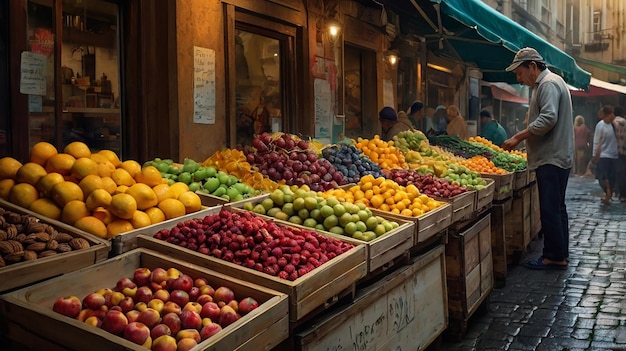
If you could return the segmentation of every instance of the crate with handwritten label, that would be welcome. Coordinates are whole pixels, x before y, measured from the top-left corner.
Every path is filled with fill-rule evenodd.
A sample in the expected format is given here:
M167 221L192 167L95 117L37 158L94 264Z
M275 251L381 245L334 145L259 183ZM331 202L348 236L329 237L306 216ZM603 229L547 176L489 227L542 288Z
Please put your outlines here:
M353 303L333 309L307 323L307 328L296 333L296 350L306 351L347 350L423 350L433 343L447 327L447 293L445 277L445 261L443 245L439 245L426 253L417 257L408 265L403 266L389 274L377 282L358 290Z

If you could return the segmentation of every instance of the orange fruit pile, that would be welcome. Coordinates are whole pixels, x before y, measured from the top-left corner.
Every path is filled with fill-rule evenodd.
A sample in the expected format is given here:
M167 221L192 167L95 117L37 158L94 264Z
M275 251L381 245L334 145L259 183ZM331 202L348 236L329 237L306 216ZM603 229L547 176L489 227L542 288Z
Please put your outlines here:
M376 134L373 139L364 139L359 137L357 140L356 147L364 153L369 158L383 169L401 168L408 169L408 165L403 154L395 147L393 146L393 142L388 142L383 140Z
M506 174L510 173L506 170L495 166L494 163L485 157L480 155L478 155L468 159L458 162L462 165L473 171L481 173L496 174Z

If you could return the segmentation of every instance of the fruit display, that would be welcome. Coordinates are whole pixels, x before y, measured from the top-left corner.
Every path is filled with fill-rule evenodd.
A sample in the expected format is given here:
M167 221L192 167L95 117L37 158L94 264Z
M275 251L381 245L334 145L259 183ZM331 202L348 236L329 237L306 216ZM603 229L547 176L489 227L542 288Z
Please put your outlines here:
M405 158L408 163L420 162L422 158L422 154L420 152L424 152L429 149L428 140L426 136L420 130L407 130L399 133L393 137L393 145L404 154Z
M250 165L247 161L246 155L243 151L235 149L225 149L223 150L219 150L202 162L202 165L206 167L211 166L230 175L233 175L239 178L241 182L247 184L256 190L259 190L265 192L270 192L278 187L278 183L264 176Z
M180 167L174 165L172 160L162 160L158 158L144 163L144 167L149 166L153 166L160 170L163 177L167 179L170 185L178 181L187 185L190 191L213 195L224 199L227 201L239 201L256 195L261 193L246 183L242 183L240 179L233 175L230 175L211 166L203 166L192 159L186 158Z
M308 187L304 186L294 191L288 187L283 186L271 193L269 197L256 204L249 202L244 204L244 208L259 214L264 214L299 225L303 225L307 227L330 232L335 234L344 235L363 241L371 241L400 226L397 222L387 220L375 215L362 203L357 205L347 202L343 202L332 196L325 199L314 192L309 191Z
M145 267L140 267L134 270L133 277L121 277L114 287L104 287L86 295L81 299L74 295L59 297L53 302L52 311L80 321L126 339L147 349L176 351L189 350L201 342L220 332L242 317L259 307L259 303L252 297L238 297L229 286L212 287L205 278L195 278L181 272L175 268L155 268L151 270Z
M393 180L400 185L405 186L413 184L418 188L421 193L433 197L450 198L465 192L468 191L468 187L455 184L453 184L444 179L438 178L430 174L422 175L415 171L396 169L386 172L385 177Z
M493 151L481 145L477 145L461 139L455 135L441 135L437 136L433 136L429 138L429 144L439 146L451 152L455 155L468 159L475 156L480 155L484 156L490 159L493 157Z
M154 238L221 259L283 279L295 280L355 246L330 237L319 235L316 231L284 226L264 219L249 211L232 212L223 208L219 213L178 223L174 228L161 230L155 234Z
M344 175L348 183L357 183L362 176L370 174L377 178L382 175L380 167L372 161L353 145L338 144L327 147L322 150L322 157L327 160L338 170Z
M201 209L200 197L188 188L187 184L176 182L171 185L165 184L160 171L155 166L149 165L143 168L137 161L131 160L121 161L112 150L93 152L83 142L73 142L67 145L61 154L53 145L46 142L39 142L32 147L29 162L22 164L10 158L0 159L0 166L10 167L3 171L4 178L0 179L0 197L12 203L52 219L61 221L102 238L111 238L119 234L194 212Z
M0 208L0 268L13 264L25 261L31 261L67 252L89 248L91 245L89 241L80 237L75 237L68 233L59 231L50 225L46 223L39 222L37 218L27 215L17 213Z
M370 159L379 165L381 169L404 168L408 168L404 155L393 145L393 142L389 142L382 140L377 134L371 140L360 138L357 139L356 147L360 150Z
M526 153L516 150L505 150L494 144L489 140L483 137L477 136L475 137L470 137L469 142L474 145L486 147L494 151L494 155L491 160L495 166L502 168L510 172L513 172L526 169L527 165L526 157Z
M459 164L479 173L496 174L506 174L511 173L503 168L496 167L494 163L485 157L480 155L461 161Z
M381 177L375 178L370 175L362 178L358 184L347 189L333 189L320 194L324 197L328 198L333 196L355 204L362 204L368 207L406 216L418 217L429 211L446 204L436 200L420 192L416 186L412 184L405 187L400 185L392 180Z
M346 184L347 181L342 172L336 169L328 160L318 157L317 152L309 148L310 144L304 140L297 141L289 134L284 134L273 136L268 133L255 136L252 143L255 149L245 149L248 163L258 168L262 175L266 176L275 181L297 186L308 185L315 191L322 191Z

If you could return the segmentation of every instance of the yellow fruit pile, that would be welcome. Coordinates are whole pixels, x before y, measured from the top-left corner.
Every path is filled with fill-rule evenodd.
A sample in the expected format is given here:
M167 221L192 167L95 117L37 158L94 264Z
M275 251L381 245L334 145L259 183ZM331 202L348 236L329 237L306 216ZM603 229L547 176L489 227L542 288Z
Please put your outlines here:
M253 170L251 165L247 162L245 154L242 151L234 149L223 149L225 150L218 151L202 162L202 166L206 167L210 166L229 174L238 177L242 182L251 186L256 190L270 192L278 188L279 184L266 177L264 177L260 172Z
M369 207L396 214L416 217L445 204L419 192L418 188L413 184L404 187L393 181L382 177L375 178L371 175L367 175L362 177L357 185L353 186L346 190L342 188L334 189L321 193L321 196L327 198L333 196L357 204L362 203Z
M393 142L388 142L380 139L379 135L375 135L373 139L364 139L359 137L357 140L356 147L364 153L369 158L383 169L401 168L406 169L408 168L404 155L397 149L393 146Z
M112 150L103 150L92 153L88 146L81 142L72 142L65 147L62 154L51 144L46 142L39 142L32 147L29 162L23 164L11 157L0 158L0 198L50 218L58 220L103 238L111 238L119 234L194 212L201 209L201 201L198 195L190 191L186 184L180 182L169 186L163 179L159 171L154 166L142 167L137 161L131 160L121 161Z

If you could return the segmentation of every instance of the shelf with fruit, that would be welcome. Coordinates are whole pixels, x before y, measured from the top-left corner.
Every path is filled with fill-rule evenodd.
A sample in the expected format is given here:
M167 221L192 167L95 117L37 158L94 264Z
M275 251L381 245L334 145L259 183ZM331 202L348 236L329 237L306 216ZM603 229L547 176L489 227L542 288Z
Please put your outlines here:
M29 287L14 291L1 297L9 312L5 317L5 323L21 331L20 335L8 335L11 341L28 349L46 349L107 350L188 350L198 345L203 349L229 350L240 349L245 343L252 342L260 347L271 349L288 337L288 295L206 269L148 250L138 249L84 269L57 277Z
M409 221L387 219L383 215L375 214L363 204L354 204L335 197L326 198L312 191L306 186L298 187L288 187L284 185L273 192L266 198L244 203L242 208L261 215L265 215L295 226L317 230L322 234L339 238L348 237L360 244L366 244L368 252L368 272L372 272L408 251L412 246L415 231L413 222Z
M128 233L163 221L181 217L202 210L200 197L181 182L165 185L160 172L153 166L142 167L137 161L129 160L121 161L114 152L107 150L92 152L83 142L73 142L68 144L61 153L52 145L46 142L41 142L34 145L31 150L29 162L22 164L9 156L0 160L0 168L4 169L0 177L0 198L49 218L57 220L102 238L111 239L123 233Z

